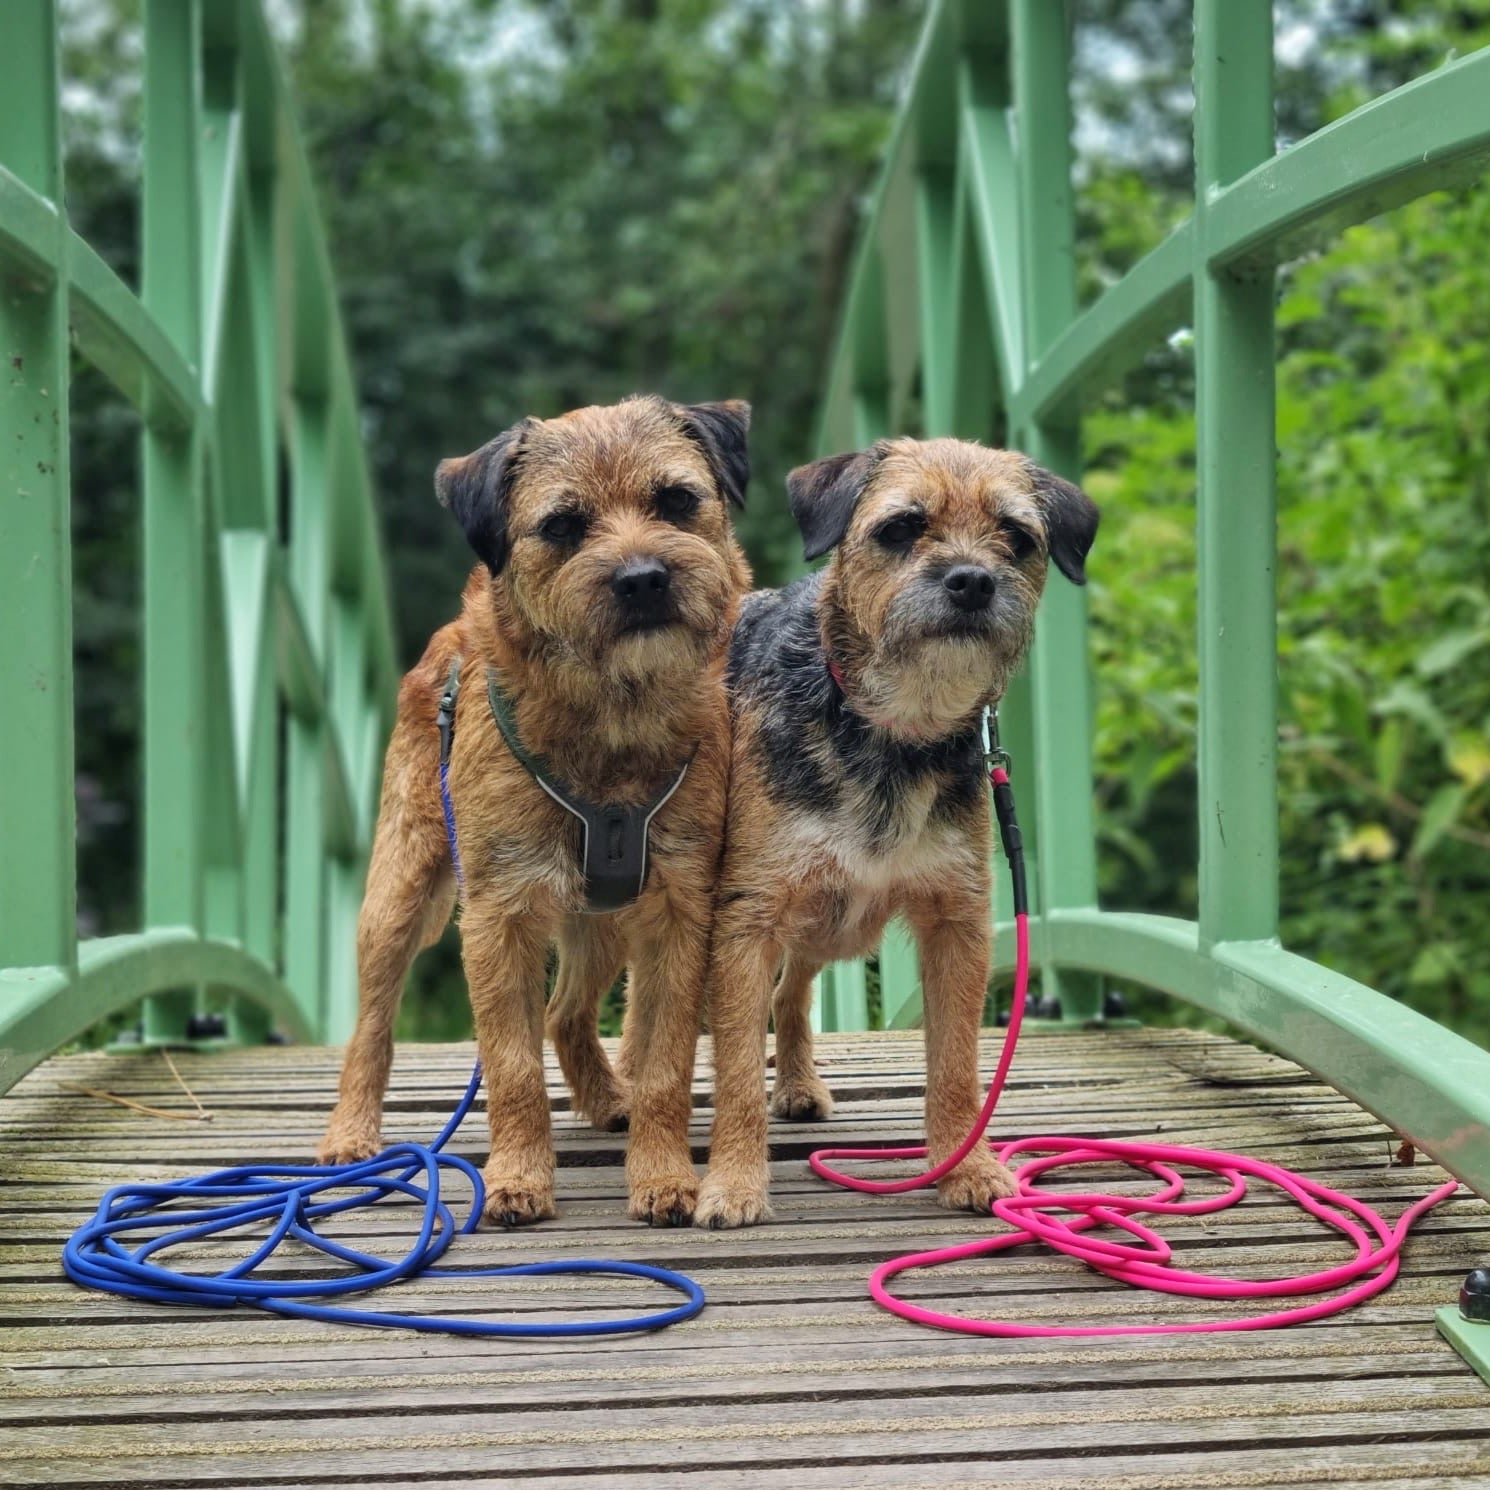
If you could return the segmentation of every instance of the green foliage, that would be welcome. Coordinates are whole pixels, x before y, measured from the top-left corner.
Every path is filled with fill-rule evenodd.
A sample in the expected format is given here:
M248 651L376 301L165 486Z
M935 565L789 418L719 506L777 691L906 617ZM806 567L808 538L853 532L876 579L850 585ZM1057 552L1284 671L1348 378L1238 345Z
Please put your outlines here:
M737 525L760 583L779 582L797 561L801 546L783 501L785 471L808 456L812 423L865 196L893 117L896 85L910 56L921 5L897 0L795 8L763 0L596 0L429 9L382 0L360 45L356 7L327 0L309 8L293 54L301 120L318 178L365 415L368 449L389 535L401 646L410 661L453 612L470 555L457 528L431 496L431 471L440 456L469 450L518 418L655 390L682 401L744 396L754 404L751 502ZM399 1024L400 1035L458 1038L469 1028L454 934L418 964ZM483 63L504 23L516 42ZM620 1000L611 997L604 1023L618 1028Z
M799 552L780 496L783 472L805 455L857 228L923 7L912 0L445 0L308 0L280 8L363 399L365 433L384 515L404 655L450 615L470 553L429 489L432 466L517 419L648 387L681 399L744 395L756 404L756 480L742 529L761 583L779 580ZM1485 261L1490 193L1428 199L1347 234L1332 252L1286 270L1279 319L1280 684L1284 931L1290 944L1482 1039L1490 1035L1490 950L1476 915L1490 891L1490 287ZM1102 872L1106 903L1184 915L1195 913L1193 367L1179 337L1092 411L1085 428L1090 489L1107 510L1093 581ZM135 924L135 756L139 698L134 423L91 376L73 389L82 904L88 931ZM1189 211L1189 0L1076 0L1080 291L1089 302ZM1284 145L1362 101L1490 39L1490 0L1279 0L1278 132ZM138 0L68 0L69 176L71 219L130 283L135 277L137 69L113 62L137 45ZM470 1028L453 937L420 963L400 1024L401 1036L460 1037Z
M1334 251L1287 271L1279 313L1278 474L1283 934L1289 947L1378 987L1480 1040L1490 1039L1490 947L1483 935L1483 907L1490 898L1490 319L1490 271L1469 246L1490 232L1490 194L1429 197L1346 234ZM1090 490L1110 508L1094 601L1105 892L1112 902L1193 914L1194 715L1193 419L1178 399L1159 396L1141 409L1112 400L1089 421Z
M754 404L752 502L739 527L762 583L784 574L799 550L781 495L785 470L803 459L865 193L893 115L896 82L909 58L920 6L893 1L788 8L763 0L602 0L430 10L389 0L375 8L372 35L356 46L355 7L326 1L309 9L294 57L301 118L319 180L366 417L369 448L396 555L401 643L411 661L452 610L469 551L430 491L438 458L472 448L515 420L650 389L684 401L741 396ZM506 24L516 41L482 63Z

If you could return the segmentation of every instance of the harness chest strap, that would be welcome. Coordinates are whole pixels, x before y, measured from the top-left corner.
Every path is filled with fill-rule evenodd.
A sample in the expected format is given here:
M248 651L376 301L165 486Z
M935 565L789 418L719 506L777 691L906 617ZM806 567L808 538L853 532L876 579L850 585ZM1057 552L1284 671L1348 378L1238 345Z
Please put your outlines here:
M581 860L586 913L611 913L635 901L644 889L648 873L650 827L655 816L681 785L693 760L691 754L666 786L649 802L633 806L593 803L563 782L541 757L529 752L521 741L511 700L504 691L495 668L487 668L487 693L491 715L510 752L551 799L580 821L582 828ZM460 659L455 659L438 717L440 727L442 776L447 768L454 727L455 700L458 696Z

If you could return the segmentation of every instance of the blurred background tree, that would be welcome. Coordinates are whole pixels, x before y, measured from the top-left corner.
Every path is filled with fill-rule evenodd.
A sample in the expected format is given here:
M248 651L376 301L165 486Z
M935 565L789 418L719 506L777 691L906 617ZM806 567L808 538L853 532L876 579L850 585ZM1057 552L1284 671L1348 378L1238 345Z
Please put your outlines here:
M517 419L651 388L679 399L745 396L756 406L752 503L739 525L762 584L780 579L797 550L781 494L784 471L809 455L816 402L860 222L922 19L916 0L281 0L270 11L288 54L333 250L388 541L401 646L409 660L451 612L470 555L430 489L431 468ZM1284 916L1289 945L1402 997L1481 1040L1490 1037L1490 945L1477 920L1490 898L1490 323L1489 201L1484 191L1432 197L1349 233L1328 253L1288 266L1280 306L1279 461ZM1103 896L1112 905L1194 914L1193 376L1187 345L1176 337L1100 403L1087 423L1088 485L1108 510L1093 578ZM134 423L95 378L75 387L82 904L88 930L119 930L137 917ZM1189 211L1189 0L1074 0L1081 293L1089 301ZM1278 128L1281 147L1378 93L1490 40L1490 0L1278 0ZM119 53L138 46L138 0L67 0L70 208L79 227L133 283L138 109ZM399 1033L455 1037L469 1027L453 940L417 967Z

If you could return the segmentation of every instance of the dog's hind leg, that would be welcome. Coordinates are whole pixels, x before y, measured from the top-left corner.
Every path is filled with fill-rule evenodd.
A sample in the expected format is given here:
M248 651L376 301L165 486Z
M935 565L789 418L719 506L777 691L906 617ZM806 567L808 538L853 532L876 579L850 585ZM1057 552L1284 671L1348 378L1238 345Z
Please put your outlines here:
M775 1032L775 1075L770 1104L772 1114L779 1118L801 1121L825 1119L833 1110L833 1097L815 1069L810 1018L814 979L823 964L799 951L788 951L772 1000L772 1013Z
M588 915L566 916L559 937L559 963L556 984L547 1009L547 1028L572 1095L575 1112L585 1116L596 1130L614 1132L627 1128L630 1096L628 1082L615 1071L598 1040L597 1018L600 1001L614 984L622 966L624 953L620 936L607 919Z
M455 883L446 861L412 856L408 842L390 843L380 831L369 868L368 885L358 923L359 1008L355 1029L345 1054L337 1104L317 1154L321 1163L344 1163L369 1157L381 1151L381 1115L393 1054L393 1028L407 974L419 950L437 940L448 921L455 898Z

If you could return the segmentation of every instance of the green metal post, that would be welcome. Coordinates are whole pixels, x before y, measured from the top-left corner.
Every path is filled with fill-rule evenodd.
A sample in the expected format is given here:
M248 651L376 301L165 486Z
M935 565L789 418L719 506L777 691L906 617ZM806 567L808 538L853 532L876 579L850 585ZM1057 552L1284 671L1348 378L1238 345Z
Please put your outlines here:
M309 1016L322 1029L326 1022L327 916L325 734L321 719L296 711L288 721L284 863L285 903L284 958L287 981L313 1003ZM290 498L291 551L287 581L303 620L309 644L320 659L325 657L329 609L327 598L326 503L331 476L327 410L323 400L298 397L293 404ZM325 669L321 664L318 678L324 699Z
M1019 201L1017 148L1008 117L1012 96L1007 41L966 47L957 67L960 160L954 209L952 275L958 311L951 426L935 431L983 441L1008 440L1007 430L998 426L1001 409L1005 426L1018 398L1028 352L1023 271L1024 247L1018 228ZM1014 678L1000 705L1001 736L1017 761L1033 764L1036 758L1034 700L1029 668ZM1022 807L1036 950L1044 928L1039 916L1044 885L1040 870L1044 834L1039 797L1026 793ZM939 355L938 349L923 338L923 359ZM1002 892L994 885L995 904Z
M261 641L263 664L256 682L255 712L260 733L255 742L248 806L251 857L246 869L246 919L249 944L271 963L283 965L282 950L277 943L280 878L277 825L286 732L274 665L275 609L277 597L270 586ZM247 215L245 239L257 393L257 436L262 484L261 505L267 552L274 553L279 540L278 446L276 372L277 347L274 296L276 253L273 226L273 176L268 169L250 171L243 207ZM245 89L250 132L256 123L255 116L267 112L267 101ZM262 834L256 825L261 816L270 819Z
M144 902L146 926L204 926L204 751L206 742L203 638L207 563L200 438L196 430L184 437L147 428L144 437ZM200 18L197 0L146 0L142 302L188 363L199 369L202 350L198 146L200 119ZM197 989L147 999L142 1026L146 1041L180 1041L197 1003Z
M54 0L10 0L0 56L0 694L0 837L12 858L0 888L0 1090L104 1016L141 1003L147 1041L189 1039L192 1013L226 1011L229 1038L259 1038L271 1014L302 1038L335 1013L342 1029L355 1002L354 928L376 780L377 745L391 713L393 661L386 586L325 246L269 31L257 0L146 0L142 292L137 296L66 222L58 118L58 24ZM98 369L143 418L143 926L77 945L67 379L74 355ZM281 542L277 492L282 410L296 415L295 530ZM293 707L294 756L281 773L281 692ZM327 636L334 583L327 552L334 517L339 587L336 637Z
M824 1027L842 1031L860 1031L869 1027L867 968L863 960L834 964L826 974L832 978L832 1024ZM885 929L880 950L881 1013L888 1027L890 1010L907 997L915 987L914 959L905 930L896 921ZM877 385L856 389L853 401L855 447L865 448L891 432L885 387ZM908 956L911 977L905 976Z
M1015 112L1026 357L1032 366L1068 327L1076 312L1074 221L1071 182L1068 21L1065 8L1038 0L1013 0L1012 13ZM1085 594L1052 572L1043 601L1028 670L1037 760L1022 774L1033 786L1043 850L1038 856L1040 914L1097 904L1090 683ZM1054 424L1032 418L1022 402L1020 386L1011 397L1017 420L1014 443L1039 464L1076 481L1081 477L1079 432L1074 422ZM1048 966L1042 975L1045 994L1059 998L1065 1020L1078 1023L1100 1015L1101 981L1089 975Z
M334 1043L343 1043L351 1037L358 1005L358 985L355 930L362 897L364 876L361 863L342 858L332 858L326 868L329 939L326 951L323 1037Z
M957 185L949 170L931 163L920 168L916 185L917 238L916 289L919 298L922 383L922 421L926 438L958 433L959 341L964 340L986 359L990 375L984 382L988 403L973 416L982 434L991 404L992 377L985 318L979 308L974 316L959 315L968 308L960 303L969 282L966 274L958 274L956 224ZM913 937L898 922L889 929L881 945L879 962L882 1020L885 1029L911 1028L920 1022L923 1010L918 957Z
M1195 142L1197 189L1195 248L1199 725L1199 915L1202 943L1273 938L1277 931L1278 897L1276 559L1274 286L1270 268L1243 276L1215 268L1209 260L1207 203L1216 192L1273 155L1272 10L1269 0L1197 0L1195 15Z
M0 507L0 790L0 842L16 862L7 865L0 903L0 966L73 968L75 957L74 761L68 404L69 373L67 255L59 133L56 22L52 0L18 0L8 8L0 57L0 163L55 206L51 276L0 271Z
M253 438L257 444L257 467L261 484L259 504L266 569L262 618L255 640L258 662L253 680L253 733L246 784L245 905L245 944L269 965L286 966L278 934L280 877L279 820L286 731L275 666L276 606L272 559L280 538L277 481L278 462L274 298L273 176L267 169L251 172L239 208L246 215L242 272L246 276L255 385ZM263 1011L241 997L234 1004L235 1033L262 1034ZM252 131L255 114L266 111L266 100L244 88L240 92Z
M953 433L956 414L956 297L959 286L953 271L955 182L945 166L922 166L916 181L917 237L917 291L920 307L923 430L928 438Z

